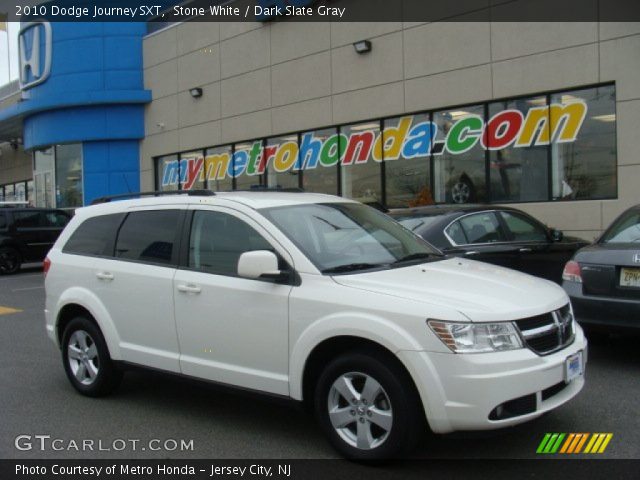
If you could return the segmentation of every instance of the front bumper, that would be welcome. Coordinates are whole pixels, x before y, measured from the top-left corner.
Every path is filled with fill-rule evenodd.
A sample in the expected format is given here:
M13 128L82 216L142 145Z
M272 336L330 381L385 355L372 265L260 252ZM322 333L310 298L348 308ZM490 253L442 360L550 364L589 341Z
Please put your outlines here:
M515 425L535 418L563 404L578 394L584 385L584 374L565 384L565 363L567 358L578 352L583 351L583 373L587 358L587 341L581 328L577 326L574 343L559 351L548 356L540 356L527 349L485 354L461 354L406 351L399 352L399 356L409 370L418 388L430 427L436 434L464 430L485 430ZM524 397L529 400L530 408L526 408L524 413L501 419L495 419L496 407Z
M609 327L640 330L640 301L626 298L616 298L601 296L594 296L584 295L583 291L582 284L575 282L569 282L565 281L562 286L569 296L572 304L575 318L581 324L605 327Z

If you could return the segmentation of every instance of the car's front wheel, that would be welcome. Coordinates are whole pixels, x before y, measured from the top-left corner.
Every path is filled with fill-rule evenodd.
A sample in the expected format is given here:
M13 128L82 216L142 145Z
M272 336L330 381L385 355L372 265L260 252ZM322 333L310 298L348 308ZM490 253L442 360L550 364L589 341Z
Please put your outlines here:
M327 366L318 381L315 399L315 412L321 427L335 448L346 457L355 460L378 460L392 458L408 452L415 443L424 427L424 415L415 389L406 373L392 361L386 361L372 353L359 352L344 355L336 359Z
M66 327L63 335L62 354L65 371L75 389L84 395L94 397L108 395L119 385L123 374L112 362L103 336L98 327L91 321L84 317L75 317Z

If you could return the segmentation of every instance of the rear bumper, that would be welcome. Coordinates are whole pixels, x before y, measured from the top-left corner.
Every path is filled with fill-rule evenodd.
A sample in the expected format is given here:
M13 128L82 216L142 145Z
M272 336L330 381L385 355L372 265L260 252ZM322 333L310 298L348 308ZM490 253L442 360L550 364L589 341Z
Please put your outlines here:
M621 298L615 298L600 296L588 296L583 294L582 284L574 282L569 282L565 281L562 286L569 295L573 308L575 319L582 324L587 325L628 329L640 329L640 300L636 300Z
M583 352L583 373L586 365L587 355L587 342L581 328L577 327L576 338L571 345L551 355L539 356L527 349L488 354L464 355L441 353L403 351L398 354L410 371L419 390L430 427L436 434L464 430L487 430L515 425L535 418L565 403L579 393L584 385L584 374L565 384L565 363L567 358L578 352ZM523 408L518 414L505 418L494 418L496 408L505 404Z

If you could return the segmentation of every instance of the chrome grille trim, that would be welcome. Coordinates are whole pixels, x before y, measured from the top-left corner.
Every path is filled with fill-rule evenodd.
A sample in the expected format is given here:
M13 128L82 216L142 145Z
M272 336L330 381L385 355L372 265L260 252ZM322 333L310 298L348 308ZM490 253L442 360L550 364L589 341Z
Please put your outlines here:
M574 322L571 308L569 303L560 309L535 317L537 325L544 319L544 325L538 326L534 328L527 328L527 325L531 325L531 318L516 320L515 323L521 336L524 345L535 353L542 356L551 354L564 348L572 343L575 337Z

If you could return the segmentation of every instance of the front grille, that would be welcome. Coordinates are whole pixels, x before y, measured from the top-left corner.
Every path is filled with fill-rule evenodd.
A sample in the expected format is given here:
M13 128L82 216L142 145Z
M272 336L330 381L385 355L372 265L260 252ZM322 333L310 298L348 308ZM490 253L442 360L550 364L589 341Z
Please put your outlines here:
M569 303L558 310L546 314L519 320L515 322L520 331L526 346L539 355L544 355L552 353L570 344L574 340L573 318Z

